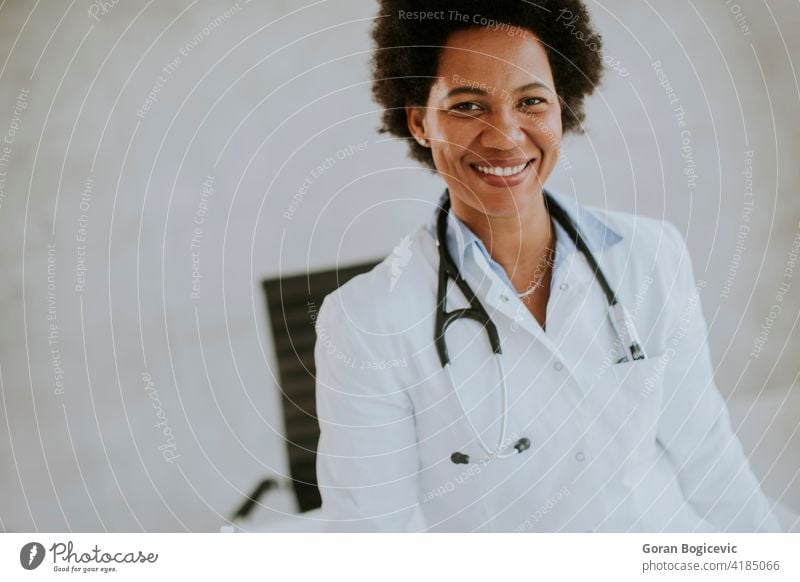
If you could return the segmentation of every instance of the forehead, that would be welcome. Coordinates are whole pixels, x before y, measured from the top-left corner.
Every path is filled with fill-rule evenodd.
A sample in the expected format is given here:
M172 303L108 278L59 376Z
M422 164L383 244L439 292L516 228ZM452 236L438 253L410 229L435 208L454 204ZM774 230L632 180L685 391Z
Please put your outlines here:
M536 81L542 82L552 88L554 84L548 56L544 46L531 30L518 28L493 29L482 27L476 27L457 31L448 36L447 41L440 54L438 69L439 81L449 87L475 82L499 86L521 85Z

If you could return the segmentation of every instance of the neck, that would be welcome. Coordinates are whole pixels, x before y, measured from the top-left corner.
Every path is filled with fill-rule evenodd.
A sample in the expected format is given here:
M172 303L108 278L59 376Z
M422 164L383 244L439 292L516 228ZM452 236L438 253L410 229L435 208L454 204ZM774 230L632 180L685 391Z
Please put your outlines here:
M516 289L521 292L529 288L537 276L547 276L550 266L548 262L551 250L555 247L555 232L541 192L530 203L519 207L513 213L502 216L490 216L453 200L453 211L475 234L483 242L492 258L502 266Z

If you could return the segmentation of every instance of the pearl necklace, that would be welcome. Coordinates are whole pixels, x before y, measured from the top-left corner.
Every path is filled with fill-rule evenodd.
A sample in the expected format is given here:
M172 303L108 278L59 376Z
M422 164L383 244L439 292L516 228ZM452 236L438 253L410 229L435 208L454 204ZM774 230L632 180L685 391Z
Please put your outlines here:
M546 266L543 273L539 274L540 266L538 264L535 272L537 275L534 279L531 286L526 290L522 292L517 292L518 297L522 299L532 294L542 286L544 278L547 273L547 268L552 266L552 261L555 249L551 248L545 258L545 264Z

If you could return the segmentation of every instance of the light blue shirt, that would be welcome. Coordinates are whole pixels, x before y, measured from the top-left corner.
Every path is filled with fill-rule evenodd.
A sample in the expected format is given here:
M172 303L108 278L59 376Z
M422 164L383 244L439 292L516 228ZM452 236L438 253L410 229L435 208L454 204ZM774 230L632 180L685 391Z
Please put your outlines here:
M588 209L562 194L547 190L576 223L582 233L587 245L593 254L597 254L621 241L623 237ZM457 217L451 210L448 214L447 242L449 252L460 272L468 250L473 244L483 254L491 268L511 289L515 289L503 267L491 257L485 245L464 222ZM574 242L558 222L553 220L556 233L556 245L553 269L554 273L568 254L577 250ZM426 227L433 237L436 238L436 227L438 208ZM444 202L447 192L441 195L438 207Z

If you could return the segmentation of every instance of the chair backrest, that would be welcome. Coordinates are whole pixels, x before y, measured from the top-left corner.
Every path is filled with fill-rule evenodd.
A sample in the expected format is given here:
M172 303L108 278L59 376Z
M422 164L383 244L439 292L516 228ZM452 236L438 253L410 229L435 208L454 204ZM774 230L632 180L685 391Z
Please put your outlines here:
M300 511L307 511L321 506L321 500L316 479L316 451L319 435L319 427L316 414L314 349L316 338L314 323L317 311L324 297L355 276L370 270L378 263L377 261L344 268L310 273L295 276L264 280L262 286L265 293L270 326L274 340L279 377L290 472Z

